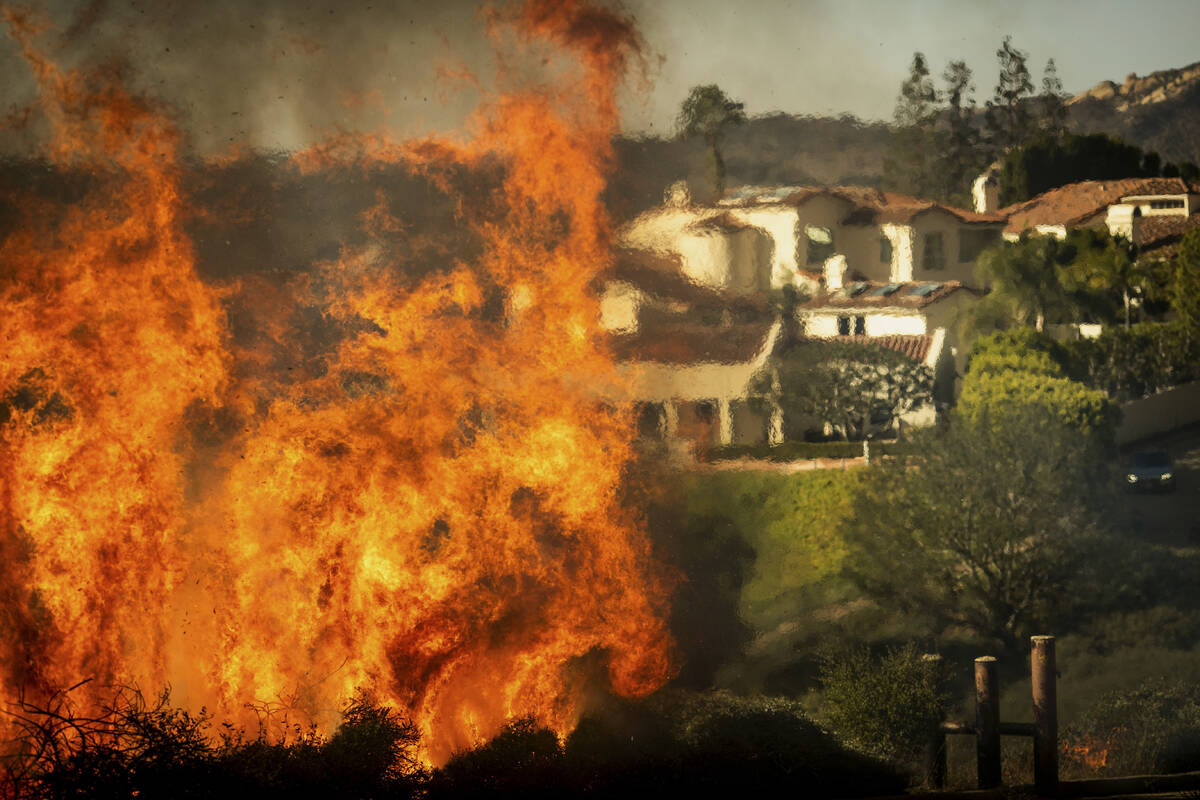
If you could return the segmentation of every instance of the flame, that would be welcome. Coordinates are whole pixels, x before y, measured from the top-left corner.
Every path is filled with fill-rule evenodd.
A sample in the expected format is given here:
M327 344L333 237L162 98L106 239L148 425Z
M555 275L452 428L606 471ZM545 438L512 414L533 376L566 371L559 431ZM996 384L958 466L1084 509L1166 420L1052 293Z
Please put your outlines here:
M1069 759L1083 765L1090 770L1094 771L1102 769L1108 765L1108 758L1111 747L1111 741L1084 738L1073 741L1069 740L1063 743L1063 753Z
M637 697L662 685L674 671L665 609L671 584L655 564L640 518L618 500L633 428L630 409L605 403L594 387L616 384L589 283L609 261L610 226L600 200L616 127L615 83L640 50L630 19L577 2L533 1L486 13L494 37L551 49L574 64L547 86L498 94L479 111L469 141L392 142L383 137L344 137L295 157L299 170L399 160L451 188L450 171L503 164L501 188L485 197L460 197L464 222L483 245L478 259L412 266L372 241L285 285L247 278L222 288L200 279L183 222L191 214L180 188L180 134L168 119L112 78L60 71L35 49L38 28L29 15L8 8L4 16L40 83L46 115L56 129L51 158L93 170L104 187L86 205L31 222L2 244L0 395L7 418L0 428L0 625L0 686L6 699L70 686L92 675L96 703L103 684L171 685L176 701L242 725L275 712L329 727L343 701L361 686L414 715L433 762L493 734L511 717L527 715L565 732L579 713L582 689L599 665L614 691ZM269 367L295 340L294 311L315 304L344 335L318 366L282 379ZM226 311L238 303L254 304L260 328L251 342L233 343ZM362 220L371 237L404 235L381 201Z

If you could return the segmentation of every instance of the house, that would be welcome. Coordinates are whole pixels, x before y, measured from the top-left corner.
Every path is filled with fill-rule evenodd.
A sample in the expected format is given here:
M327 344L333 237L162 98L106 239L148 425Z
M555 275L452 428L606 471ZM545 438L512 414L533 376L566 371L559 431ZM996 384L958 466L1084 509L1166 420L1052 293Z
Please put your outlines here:
M998 212L1005 217L1004 238L1015 241L1023 232L1034 232L1063 238L1073 228L1104 228L1114 235L1122 235L1135 245L1141 258L1165 259L1171 257L1180 238L1189 230L1200 225L1200 185L1177 177L1173 178L1138 178L1083 181L1052 189L1024 202L1011 205Z
M616 361L621 395L638 403L638 432L645 437L688 442L706 446L781 440L782 422L777 412L756 410L750 401L754 381L776 348L783 325L761 290L752 294L740 283L714 289L689 278L682 257L629 249L618 250L613 265L595 278L594 286L600 299L601 327L610 334L609 345ZM735 259L737 250L724 251Z
M810 295L819 291L826 272L826 262L838 255L844 259L846 280L892 282L928 281L974 283L973 266L980 251L1000 238L1004 218L996 214L979 213L867 187L745 187L713 206L691 206L677 194L674 203L641 215L620 234L626 246L681 255L685 273L712 288L760 286L769 291L792 286Z

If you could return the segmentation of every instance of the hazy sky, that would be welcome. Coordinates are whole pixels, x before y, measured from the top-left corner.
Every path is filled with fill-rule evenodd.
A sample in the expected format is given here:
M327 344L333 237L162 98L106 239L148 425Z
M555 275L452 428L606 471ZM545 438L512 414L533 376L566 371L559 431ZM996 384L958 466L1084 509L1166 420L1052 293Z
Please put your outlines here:
M458 127L479 96L462 81L439 76L439 68L465 68L486 79L495 66L473 3L416 1L339 3L292 0L55 0L37 5L54 26L42 41L66 65L118 59L128 63L140 86L172 105L202 151L218 151L235 142L289 148L311 143L338 129L384 129L403 137ZM866 119L890 119L897 90L916 49L925 52L936 74L952 59L965 59L974 71L979 102L990 96L996 79L995 51L1006 33L1027 53L1038 85L1046 58L1054 57L1065 88L1074 94L1108 78L1120 82L1129 72L1144 73L1200 62L1200 3L1196 0L1098 0L973 2L968 0L751 0L737 4L715 0L625 0L624 8L637 18L651 57L652 84L633 84L623 99L627 131L668 133L677 107L691 85L716 82L752 113L853 114ZM32 100L28 71L9 37L0 35L0 107L9 112ZM21 147L21 132L0 129L0 148Z

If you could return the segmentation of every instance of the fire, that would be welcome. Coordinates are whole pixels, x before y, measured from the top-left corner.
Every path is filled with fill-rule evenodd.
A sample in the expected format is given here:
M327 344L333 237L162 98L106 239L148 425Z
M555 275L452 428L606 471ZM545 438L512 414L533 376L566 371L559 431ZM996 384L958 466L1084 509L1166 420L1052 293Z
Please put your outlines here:
M83 690L101 703L104 685L172 686L174 700L244 725L275 709L290 720L335 725L342 702L361 686L414 715L434 762L497 731L507 719L528 714L564 732L577 716L584 686L600 668L614 691L635 696L653 691L673 674L665 608L670 587L655 564L637 513L618 502L621 474L630 457L630 409L604 403L595 387L615 384L588 284L609 259L610 228L600 198L616 125L615 85L640 45L628 19L578 2L533 1L488 16L496 37L516 35L523 46L551 48L577 65L543 88L502 93L480 110L471 140L397 143L375 138L317 148L294 159L299 169L396 159L440 181L453 170L503 164L501 187L486 198L462 197L463 222L482 243L479 258L439 264L403 264L386 248L368 243L281 287L248 278L220 287L201 279L183 224L193 213L181 189L180 134L166 117L110 80L59 70L36 50L38 31L28 16L9 10L5 18L38 78L56 138L48 150L57 163L90 169L102 187L81 207L39 216L0 245L3 357L0 361L0 576L1 684L5 698L50 692L95 677ZM273 354L294 347L293 313L316 305L342 335L318 366L284 379L270 373ZM226 313L236 303L255 304L261 328L252 342L235 343ZM368 232L404 235L381 203L363 221Z

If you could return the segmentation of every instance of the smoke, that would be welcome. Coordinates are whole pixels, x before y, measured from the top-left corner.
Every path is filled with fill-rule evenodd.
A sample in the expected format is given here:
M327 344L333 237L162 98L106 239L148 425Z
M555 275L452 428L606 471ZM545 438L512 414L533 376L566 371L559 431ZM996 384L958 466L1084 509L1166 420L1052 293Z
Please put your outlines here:
M112 3L105 0L53 0L38 9L52 35L43 40L53 48L48 55L66 69L107 63L124 69L132 88L167 102L195 152L204 155L225 152L235 145L265 150L301 149L339 131L387 130L399 138L457 128L479 101L478 93L452 75L492 75L494 52L486 44L486 24L475 3L456 0L433 5L412 0L361 5L349 11L338 3L295 3L282 0L247 3L231 0L201 3L178 0L150 3ZM0 36L0 66L7 78L0 88L0 107L7 109L7 128L0 137L0 149L26 153L45 132L23 111L37 102L36 90L12 40Z

